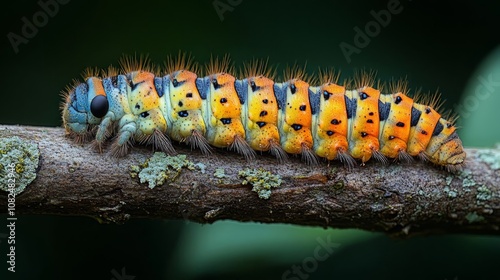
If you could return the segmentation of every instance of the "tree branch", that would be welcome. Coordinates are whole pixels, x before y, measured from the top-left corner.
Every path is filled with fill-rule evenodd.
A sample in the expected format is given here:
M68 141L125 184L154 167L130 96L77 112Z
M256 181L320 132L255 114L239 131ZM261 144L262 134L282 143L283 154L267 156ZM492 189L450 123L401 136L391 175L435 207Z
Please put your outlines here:
M338 162L311 167L294 158L284 164L277 164L275 159L268 155L259 156L254 162L246 162L240 155L220 150L209 156L204 156L197 150L192 151L181 144L175 146L178 152L194 163L202 163L207 167L204 173L197 169L191 170L183 168L176 178L152 189L138 181L129 166L139 165L153 154L149 148L135 148L126 158L117 159L96 153L87 145L81 146L66 138L62 128L54 128L0 125L0 140L14 135L38 144L41 156L36 179L16 199L16 214L47 214L91 216L103 221L121 223L132 217L140 217L174 219L187 219L202 223L225 219L271 223L284 223L343 228L358 228L400 235L447 232L491 234L500 234L500 183L499 150L467 149L468 158L463 173L452 174L426 163L399 164L395 163L387 166L371 161L365 166L347 170ZM281 176L282 185L273 189L270 199L262 199L247 185L242 184L243 178L238 176L238 172L247 168L261 168ZM0 208L7 209L7 192L0 191ZM213 176L217 168L223 168L225 176Z

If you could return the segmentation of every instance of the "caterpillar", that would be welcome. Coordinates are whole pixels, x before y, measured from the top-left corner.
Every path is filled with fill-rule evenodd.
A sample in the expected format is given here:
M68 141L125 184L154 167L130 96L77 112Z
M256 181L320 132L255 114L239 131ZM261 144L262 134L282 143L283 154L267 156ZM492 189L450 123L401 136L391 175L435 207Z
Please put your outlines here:
M100 73L95 68L84 72L85 83L75 82L63 92L64 100L61 105L63 123L67 134L79 143L90 142L101 153L105 144L111 141L110 153L117 158L126 155L130 147L135 143L150 145L169 154L176 154L171 141L184 142L206 154L211 153L213 147L226 148L237 151L248 159L255 159L256 151L269 152L280 161L286 160L289 154L300 155L307 164L316 164L319 158L338 160L351 167L360 161L363 166L371 157L386 164L389 159L411 162L415 156L451 171L460 170L466 155L454 124L455 118L447 119L436 111L440 104L437 98L422 98L421 104L408 95L408 87L406 82L391 83L388 94L381 94L381 89L374 88L375 79L371 73L364 72L342 85L338 83L339 75L332 71L320 71L317 86L312 86L314 79L299 67L293 67L284 72L285 82L274 82L275 73L267 65L267 61L255 60L243 67L241 80L230 74L234 71L227 56L213 59L206 67L206 77L197 77L198 66L189 55L179 53L178 57L168 57L163 75L144 58L126 57L120 60L121 70L112 67Z

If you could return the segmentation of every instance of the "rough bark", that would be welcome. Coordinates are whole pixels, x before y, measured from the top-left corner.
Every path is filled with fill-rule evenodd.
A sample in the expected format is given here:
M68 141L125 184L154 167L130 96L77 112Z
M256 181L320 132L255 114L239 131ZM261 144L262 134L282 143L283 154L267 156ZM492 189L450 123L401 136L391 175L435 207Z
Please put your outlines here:
M177 178L152 189L131 176L130 166L142 163L153 154L149 148L134 148L128 156L118 159L97 153L87 145L78 145L66 137L62 128L55 128L0 125L0 138L15 136L37 143L41 152L40 164L36 179L16 198L16 214L46 214L91 216L103 221L121 223L131 218L187 219L202 223L209 223L224 219L270 223L282 223L341 228L358 228L404 236L413 234L450 232L500 235L500 171L494 162L499 150L467 149L468 158L463 172L453 174L426 163L418 162L407 164L393 163L387 166L371 161L364 166L348 170L338 162L322 163L318 166L308 166L302 163L299 158L293 158L285 164L278 164L272 156L262 155L252 162L247 162L240 155L219 149L209 156L204 156L197 150L192 151L181 143L175 146L179 154L186 154L189 161L206 164L206 171L183 169ZM261 168L282 176L282 185L273 189L269 200L260 199L250 186L242 184L243 179L238 176L238 172L247 168ZM0 190L0 209L7 209L7 193ZM216 168L224 168L225 177L219 178L214 175Z

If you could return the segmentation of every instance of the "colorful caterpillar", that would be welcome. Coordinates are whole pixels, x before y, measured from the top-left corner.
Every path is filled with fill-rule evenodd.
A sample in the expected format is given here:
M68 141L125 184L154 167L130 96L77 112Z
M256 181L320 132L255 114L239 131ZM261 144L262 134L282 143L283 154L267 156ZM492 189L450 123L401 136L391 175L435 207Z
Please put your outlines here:
M130 58L121 60L123 75L112 67L100 79L95 71L88 71L85 77L86 81L67 89L62 107L62 118L67 132L79 142L93 141L94 146L101 152L104 142L113 136L111 154L115 156L124 156L133 142L152 145L156 149L172 154L176 154L170 140L187 143L205 153L210 153L212 147L228 147L250 159L255 158L255 151L268 151L282 161L286 159L288 154L301 154L303 159L310 164L317 163L318 157L330 160L337 159L352 167L358 159L363 164L372 157L386 163L388 158L409 161L415 156L446 168L451 171L459 169L463 163L466 155L452 120L448 121L432 108L437 105L435 97L420 104L415 102L407 94L406 84L401 82L390 85L390 94L384 94L372 87L375 80L368 74L362 74L354 79L354 89L347 90L345 85L337 85L338 75L328 72L320 72L320 86L310 86L311 79L306 76L303 70L296 67L286 73L287 82L275 83L265 61L255 61L244 67L245 78L239 80L228 73L232 71L227 57L212 60L207 69L208 76L200 78L195 74L196 66L189 57L181 54L176 58L167 60L165 76L156 76L146 60Z

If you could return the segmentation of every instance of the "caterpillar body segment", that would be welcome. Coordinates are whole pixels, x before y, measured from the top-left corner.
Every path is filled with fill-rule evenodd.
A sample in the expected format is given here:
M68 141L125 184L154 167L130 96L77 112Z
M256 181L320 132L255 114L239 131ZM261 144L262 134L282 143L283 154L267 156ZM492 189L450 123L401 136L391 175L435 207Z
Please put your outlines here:
M196 85L197 76L195 73L185 70L179 70L171 74L159 79L156 84L160 84L163 91L162 96L161 109L163 113L167 118L169 124L168 135L174 140L180 142L186 142L195 148L199 148L205 153L209 153L210 149L205 139L198 136L206 134L206 126L203 113L203 101Z
M123 75L108 70L111 76L102 78L94 76L68 90L62 109L63 122L67 132L79 142L87 142L93 139L94 146L100 151L107 140L112 140L111 153L116 156L124 156L134 142L148 145L171 154L176 154L170 140L187 143L209 154L213 147L232 149L250 159L255 158L255 151L270 152L281 161L286 160L288 154L300 154L306 163L315 164L319 158L342 161L346 166L353 166L358 160L363 164L373 158L386 163L387 158L405 161L418 157L452 170L459 169L465 158L465 153L453 122L445 119L431 107L435 100L431 100L429 105L416 103L407 93L406 86L391 87L390 94L383 94L372 86L372 78L363 77L357 81L354 90L338 84L335 79L322 77L322 83L316 86L299 72L292 73L285 82L275 82L259 63L246 70L247 77L237 79L227 72L230 68L227 60L217 61L207 68L208 76L198 77L190 63L182 62L167 62L167 73L162 76L153 73L145 66L143 61L125 63Z
M315 153L320 157L326 158L328 160L340 159L350 165L354 164L353 159L348 152L349 148L348 141L348 117L347 113L343 114L332 114L332 112L347 112L346 99L345 93L346 91L344 86L340 86L330 82L319 87L316 94L319 95L319 111L314 115L313 122L314 148Z
M396 93L387 95L381 95L379 104L380 124L379 138L380 144L380 152L384 155L390 158L396 158L408 161L412 159L407 154L407 144L410 134L411 111L413 104L413 99L399 92Z

